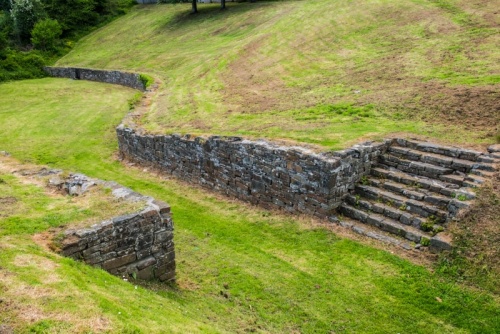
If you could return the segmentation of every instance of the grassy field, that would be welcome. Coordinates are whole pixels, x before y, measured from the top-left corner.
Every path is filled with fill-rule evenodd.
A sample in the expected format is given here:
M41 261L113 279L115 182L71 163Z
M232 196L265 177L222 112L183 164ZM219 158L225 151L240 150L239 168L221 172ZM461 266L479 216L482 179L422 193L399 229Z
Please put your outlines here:
M494 141L499 132L500 115L498 111L500 67L498 16L494 14L500 2L481 0L316 0L312 1L284 1L229 4L227 11L220 12L217 5L200 4L200 14L189 15L189 4L148 6L138 7L130 13L85 38L57 64L101 68L133 70L152 74L163 81L161 92L150 111L143 118L144 127L154 132L176 132L196 134L219 134L291 140L315 144L332 149L345 147L361 139L378 138L389 133L402 132L434 137L454 143L485 143Z
M178 284L174 287L151 283L146 288L125 282L104 272L48 252L32 240L32 233L87 217L78 210L77 202L64 209L68 199L50 198L39 189L25 185L6 173L1 174L1 197L14 197L24 208L1 214L0 219L0 321L16 328L19 332L80 333L108 331L112 333L188 333L240 333L249 332L272 333L405 333L495 333L499 331L500 302L497 296L485 290L467 288L389 253L342 238L304 218L293 218L226 200L173 180L125 167L112 158L115 150L114 127L128 110L128 101L136 94L127 88L61 79L42 79L0 85L0 147L21 160L82 172L95 177L115 180L140 192L154 196L171 204L174 213ZM14 222L32 223L34 216L39 224L34 228L12 229ZM47 207L56 208L53 213Z

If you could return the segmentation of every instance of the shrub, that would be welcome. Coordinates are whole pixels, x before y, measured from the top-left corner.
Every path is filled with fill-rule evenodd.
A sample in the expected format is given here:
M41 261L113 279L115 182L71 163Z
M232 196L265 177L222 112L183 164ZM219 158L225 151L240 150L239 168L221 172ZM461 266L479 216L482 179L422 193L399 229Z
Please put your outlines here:
M57 20L48 19L44 19L37 22L34 27L31 33L31 41L34 47L41 50L54 50L59 39L62 33L62 29L60 25Z
M25 52L20 52L12 50L8 50L5 59L0 62L0 82L4 81L44 77L46 75L42 67L45 65L45 59L37 51Z

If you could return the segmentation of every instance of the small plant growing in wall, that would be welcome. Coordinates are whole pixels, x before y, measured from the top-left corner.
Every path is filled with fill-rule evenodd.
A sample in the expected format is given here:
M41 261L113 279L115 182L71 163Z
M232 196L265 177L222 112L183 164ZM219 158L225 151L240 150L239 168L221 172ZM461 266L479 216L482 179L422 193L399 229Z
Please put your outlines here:
M442 226L438 225L437 226L438 218L432 215L428 217L426 221L421 224L421 229L424 231L429 232L433 235L435 235L438 233L443 231L444 229Z
M426 246L426 247L430 245L430 239L425 237L422 237L420 241L420 243L422 246Z
M369 180L367 176L365 175L363 175L360 180L360 183L363 185L367 185L369 184Z
M357 194L355 196L355 206L358 207L359 207L360 201L360 196L361 195Z
M154 82L154 81L153 77L150 76L145 74L141 74L140 73L139 78L141 82L144 86L145 89L148 89Z

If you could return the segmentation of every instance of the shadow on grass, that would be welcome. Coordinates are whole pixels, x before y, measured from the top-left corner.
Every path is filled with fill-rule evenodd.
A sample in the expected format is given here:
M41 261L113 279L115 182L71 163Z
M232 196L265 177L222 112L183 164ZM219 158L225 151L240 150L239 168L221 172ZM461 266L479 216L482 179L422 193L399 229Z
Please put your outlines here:
M206 22L225 18L225 19L245 13L249 11L262 8L262 7L275 6L282 1L258 2L253 3L249 2L226 2L226 9L221 9L220 4L216 3L207 4L197 3L198 13L191 13L191 6L186 6L186 10L176 13L161 29L173 29L184 28L191 25L198 25L202 28L201 24Z

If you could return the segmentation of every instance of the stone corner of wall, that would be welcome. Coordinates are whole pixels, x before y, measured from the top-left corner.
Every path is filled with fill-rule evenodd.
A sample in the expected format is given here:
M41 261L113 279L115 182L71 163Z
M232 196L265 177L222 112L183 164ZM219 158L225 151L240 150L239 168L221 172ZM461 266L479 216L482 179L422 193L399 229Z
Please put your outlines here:
M61 234L61 239L57 242L62 255L83 261L90 265L102 268L112 274L123 277L146 280L155 279L162 281L175 281L175 252L173 238L173 222L171 218L170 206L166 203L147 196L143 196L117 184L108 182L103 184L110 186L115 196L134 201L143 201L146 205L140 211L117 216L86 228L74 229L68 229Z

